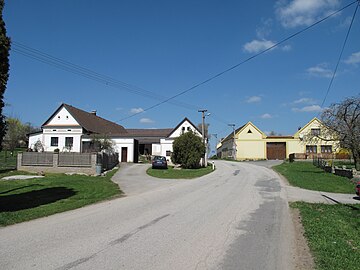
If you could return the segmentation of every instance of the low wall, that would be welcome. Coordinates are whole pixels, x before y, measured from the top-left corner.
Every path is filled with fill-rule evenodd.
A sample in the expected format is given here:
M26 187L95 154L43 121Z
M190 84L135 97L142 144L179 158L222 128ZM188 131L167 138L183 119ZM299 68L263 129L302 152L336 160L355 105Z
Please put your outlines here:
M97 153L88 154L72 153L47 153L25 152L23 153L18 153L17 160L17 170L40 173L38 172L63 173L83 173L91 175L96 175Z
M335 167L335 175L337 175L349 178L351 178L349 179L353 178L353 170L351 169L352 170L348 169L343 169Z

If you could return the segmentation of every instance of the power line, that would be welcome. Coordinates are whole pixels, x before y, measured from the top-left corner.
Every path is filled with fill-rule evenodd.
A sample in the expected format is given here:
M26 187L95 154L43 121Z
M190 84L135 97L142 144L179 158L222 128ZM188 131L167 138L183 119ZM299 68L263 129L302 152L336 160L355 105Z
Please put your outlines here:
M197 88L235 69L240 66L261 55L275 48L293 38L321 23L333 16L337 14L356 3L360 0L356 0L336 11L335 11L314 23L309 26L304 28L285 38L271 46L251 56L237 64L230 67L221 72L220 72L201 82L187 89L182 91L175 95L145 109L143 112L148 111L165 103ZM123 118L116 122L118 122L134 117L140 113L136 113L129 116Z
M335 68L330 81L324 98L321 104L321 108L324 105L331 88L335 77L338 69L338 67L344 51L348 38L353 24L357 11L360 4L360 0L357 0L358 4L357 4L353 14L352 19L350 24L344 41L342 46L341 51L338 58Z
M52 66L63 70L98 82L106 85L133 93L142 96L158 100L162 100L166 98L166 97L158 94L130 84L123 82L106 75L101 74L92 70L51 55L36 49L30 47L16 41L12 41L13 46L12 49L14 52ZM178 101L172 101L171 103L175 105L180 106L192 110L196 110L199 108L197 106Z

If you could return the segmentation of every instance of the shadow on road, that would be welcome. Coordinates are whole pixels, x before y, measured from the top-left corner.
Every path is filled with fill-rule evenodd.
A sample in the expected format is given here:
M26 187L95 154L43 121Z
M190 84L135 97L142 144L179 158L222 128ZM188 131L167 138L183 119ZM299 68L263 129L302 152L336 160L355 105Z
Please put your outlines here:
M48 204L64 199L74 196L77 192L71 189L64 187L55 187L51 188L47 188L39 190L35 190L28 192L17 194L13 194L4 196L0 196L0 212L13 212L26 209L34 208L43 205Z

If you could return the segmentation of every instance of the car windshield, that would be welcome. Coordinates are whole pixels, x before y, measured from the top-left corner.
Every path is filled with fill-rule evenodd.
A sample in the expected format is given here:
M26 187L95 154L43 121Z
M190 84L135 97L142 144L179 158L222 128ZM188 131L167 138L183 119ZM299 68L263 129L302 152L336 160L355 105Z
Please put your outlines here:
M162 156L156 156L155 155L154 160L159 160L166 161L166 158Z

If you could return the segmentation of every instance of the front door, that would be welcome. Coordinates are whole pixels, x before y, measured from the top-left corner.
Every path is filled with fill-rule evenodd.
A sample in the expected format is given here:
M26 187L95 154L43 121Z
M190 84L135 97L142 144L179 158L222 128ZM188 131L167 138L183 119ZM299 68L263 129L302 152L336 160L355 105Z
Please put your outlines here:
M127 147L122 147L121 150L121 162L127 162Z

